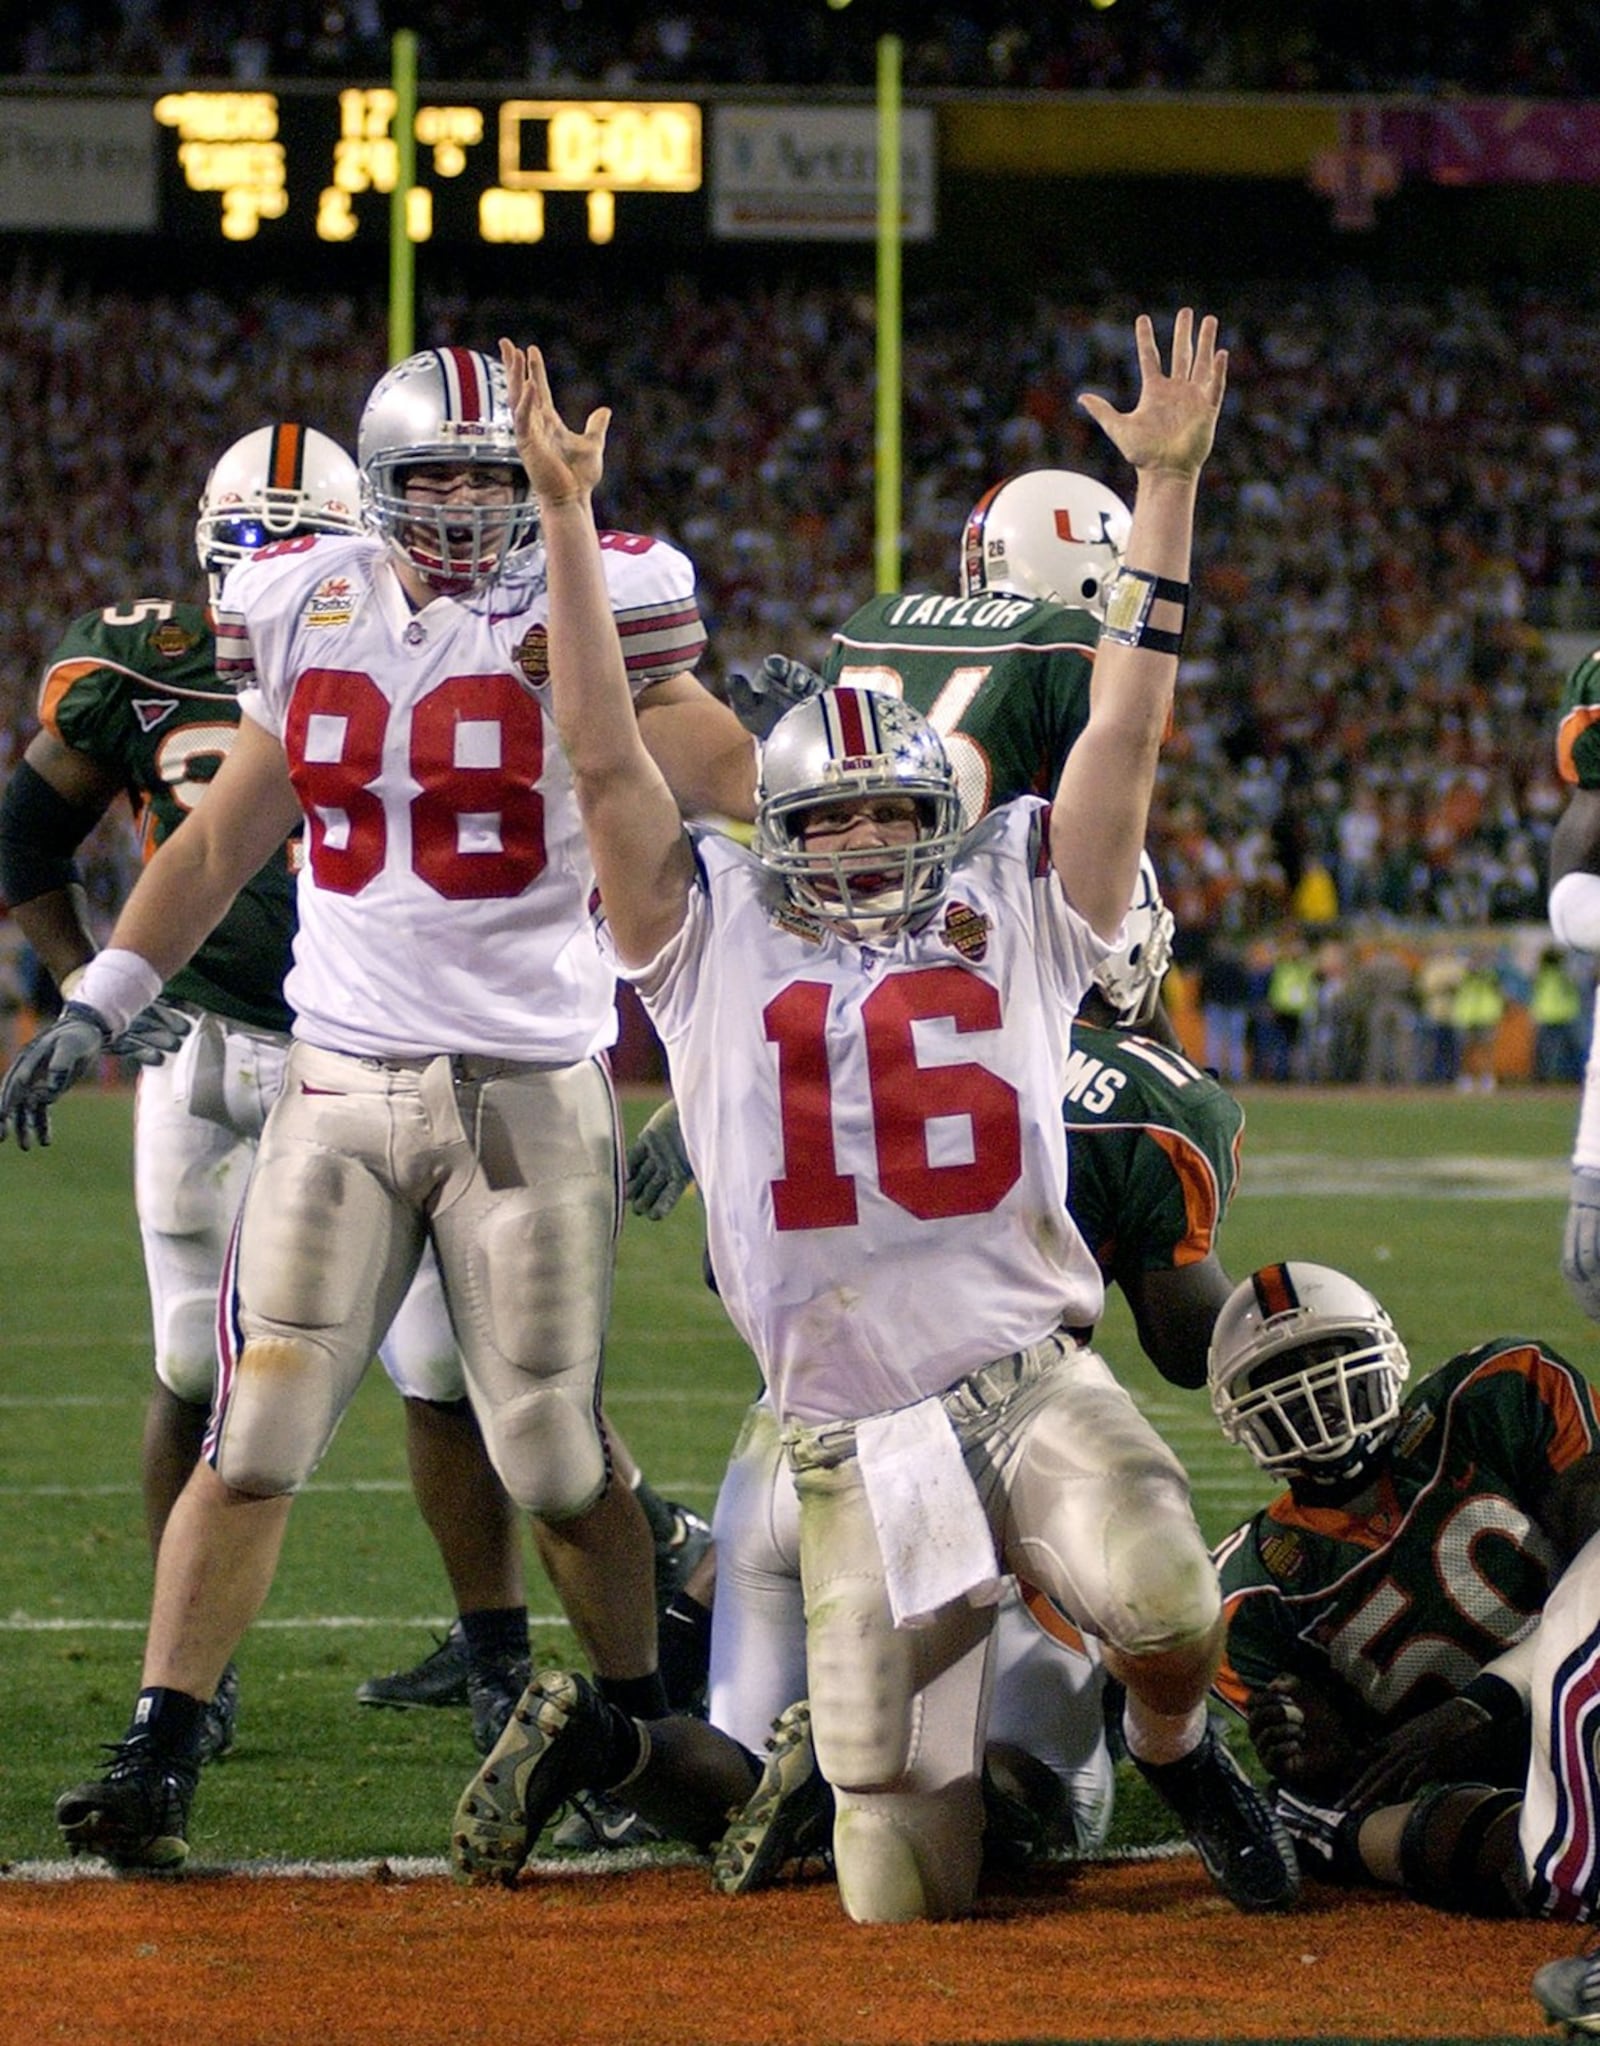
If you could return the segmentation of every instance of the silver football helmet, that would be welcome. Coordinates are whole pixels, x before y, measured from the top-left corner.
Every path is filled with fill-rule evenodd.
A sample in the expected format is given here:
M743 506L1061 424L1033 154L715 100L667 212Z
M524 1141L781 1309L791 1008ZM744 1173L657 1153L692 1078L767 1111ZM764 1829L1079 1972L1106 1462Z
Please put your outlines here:
M961 836L962 814L953 766L936 731L915 709L888 693L841 684L799 704L780 719L760 749L753 849L802 909L861 941L890 936L936 903L944 888L951 859ZM806 847L802 829L806 814L820 805L881 795L909 795L918 799L919 835L905 846L826 850Z
M489 583L538 545L537 511L517 448L502 363L482 351L452 347L417 352L390 369L371 391L359 423L357 456L368 520L436 593L458 597ZM423 464L462 468L511 483L511 504L481 504L459 497L430 506L408 500L405 481L409 469Z
M200 497L194 538L198 560L206 575L210 602L216 604L226 571L260 547L308 532L360 532L360 477L350 456L328 436L295 423L282 422L252 431L230 445L212 467Z
M992 487L968 515L961 542L960 577L963 596L992 592L1046 600L1088 611L1103 619L1108 586L1125 554L1132 512L1115 493L1090 477L1064 470L1041 470L1022 474Z
M1163 982L1171 961L1175 920L1161 897L1155 870L1148 853L1141 853L1136 891L1126 919L1124 944L1097 967L1094 978L1119 1027L1135 1028L1150 1021L1159 1002Z
M1208 1381L1211 1403L1226 1440L1243 1445L1262 1470L1342 1485L1358 1480L1399 1422L1402 1390L1410 1371L1409 1357L1385 1309L1365 1287L1334 1268L1296 1261L1264 1267L1236 1287L1218 1315L1209 1349Z

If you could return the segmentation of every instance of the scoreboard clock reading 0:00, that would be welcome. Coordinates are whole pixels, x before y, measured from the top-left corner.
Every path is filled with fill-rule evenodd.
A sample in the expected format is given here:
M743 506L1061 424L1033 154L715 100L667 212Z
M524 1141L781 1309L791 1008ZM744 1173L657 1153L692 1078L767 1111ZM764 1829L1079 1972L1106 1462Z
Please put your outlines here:
M656 101L488 99L443 103L420 99L415 114L415 168L406 206L409 237L495 244L539 242L547 235L605 243L623 226L636 235L702 231L702 114L697 104ZM246 243L313 236L327 243L386 248L400 153L395 137L396 94L382 88L173 91L153 102L154 120L171 138L162 153L162 221L171 230Z

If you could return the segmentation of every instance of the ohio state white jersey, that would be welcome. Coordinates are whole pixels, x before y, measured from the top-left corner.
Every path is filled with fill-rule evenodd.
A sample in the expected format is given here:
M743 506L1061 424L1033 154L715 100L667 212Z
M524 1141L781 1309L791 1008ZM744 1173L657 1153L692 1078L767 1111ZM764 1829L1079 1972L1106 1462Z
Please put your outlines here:
M997 810L965 841L940 908L923 928L871 949L851 943L799 911L753 855L728 840L697 832L699 875L683 930L635 979L667 1049L684 1138L706 1204L710 1255L725 1307L759 1361L781 1415L795 1421L846 1419L911 1404L1067 1323L1092 1326L1104 1306L1100 1273L1065 1207L1067 1160L1059 1091L1072 1017L1106 946L1068 905L1047 860L1044 805L1026 798Z
M326 1049L395 1058L462 1052L540 1062L580 1061L615 1039L614 971L598 949L587 908L594 880L566 762L548 714L547 597L542 557L464 602L442 596L413 612L380 539L317 535L269 546L230 573L217 619L218 672L240 686L242 711L281 739L309 826L293 967L284 985L298 1036ZM634 690L692 668L704 645L691 564L675 547L642 536L606 533L600 544Z

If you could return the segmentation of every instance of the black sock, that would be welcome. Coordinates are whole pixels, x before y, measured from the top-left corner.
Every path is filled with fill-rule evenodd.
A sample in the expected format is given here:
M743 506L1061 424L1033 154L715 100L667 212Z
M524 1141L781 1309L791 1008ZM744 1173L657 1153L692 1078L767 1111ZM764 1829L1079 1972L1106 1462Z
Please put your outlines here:
M603 1755L594 1772L592 1780L594 1788L608 1791L620 1785L638 1769L644 1754L644 1736L636 1720L611 1700L606 1700Z
M153 1685L140 1691L127 1737L145 1737L156 1754L181 1760L195 1760L200 1745L207 1702L182 1691Z
M653 1542L658 1546L671 1541L677 1526L676 1516L670 1504L641 1476L634 1490L647 1522Z
M659 1620L659 1666L668 1701L675 1711L693 1709L702 1696L708 1678L711 1611L681 1590L673 1594Z
M670 1708L660 1671L652 1671L648 1676L624 1679L600 1676L595 1679L596 1687L602 1697L629 1717L646 1720L668 1716Z
M528 1610L525 1605L508 1608L481 1609L459 1614L469 1666L530 1658Z

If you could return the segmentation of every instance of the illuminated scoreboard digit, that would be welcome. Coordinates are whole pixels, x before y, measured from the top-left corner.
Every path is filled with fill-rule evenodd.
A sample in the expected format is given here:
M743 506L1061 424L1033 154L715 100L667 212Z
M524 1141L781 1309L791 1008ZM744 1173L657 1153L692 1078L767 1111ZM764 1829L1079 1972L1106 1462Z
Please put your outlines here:
M543 192L560 191L586 193L589 240L609 243L615 232L615 202L617 192L692 192L701 188L702 166L700 109L694 104L511 100L499 109L499 188L484 193L480 206L480 225L485 241L538 240L543 234Z
M702 110L694 103L509 99L459 104L420 103L415 113L415 180L406 197L407 231L414 242L537 243L549 232L570 241L580 226L590 242L609 243L618 233L619 211L641 237L667 232L702 236ZM294 88L283 91L175 92L154 103L153 117L174 139L163 165L163 223L179 233L219 234L231 241L314 239L327 243L387 247L391 198L399 176L396 94L388 87ZM581 211L550 197L581 195Z
M287 210L288 194L284 145L279 137L278 100L266 92L191 92L168 93L156 102L153 110L156 123L173 131L177 139L177 161L189 190L220 195L220 232L230 241L254 238L262 220L280 220Z

